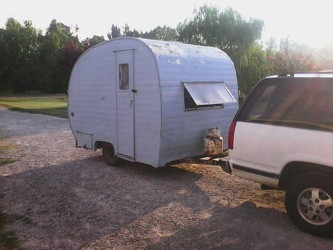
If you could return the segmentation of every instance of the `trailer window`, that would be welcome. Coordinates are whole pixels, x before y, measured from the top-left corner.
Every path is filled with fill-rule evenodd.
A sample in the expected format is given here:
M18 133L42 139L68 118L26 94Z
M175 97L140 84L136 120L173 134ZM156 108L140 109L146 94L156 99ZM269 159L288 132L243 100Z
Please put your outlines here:
M236 102L236 100L225 85L219 81L219 83L215 82L199 82L194 83L183 83L184 89L184 100L185 110L191 110L205 108L209 108L218 107L223 108L225 103L229 103Z
M124 90L128 90L129 88L129 65L127 64L119 64L119 89Z

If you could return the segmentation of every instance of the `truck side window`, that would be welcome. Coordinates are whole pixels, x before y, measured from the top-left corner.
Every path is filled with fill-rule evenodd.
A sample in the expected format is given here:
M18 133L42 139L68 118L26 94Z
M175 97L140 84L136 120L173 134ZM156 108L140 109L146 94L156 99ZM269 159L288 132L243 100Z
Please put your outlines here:
M266 79L260 86L256 88L250 99L249 99L245 108L243 108L239 115L239 120L243 121L260 123L308 129L333 131L333 112L331 107L333 103L332 99L333 87L332 80L328 78L321 78L314 80L310 78L282 78L278 79Z
M119 89L124 90L128 90L129 88L129 65L127 64L119 64Z
M257 101L254 106L250 114L250 119L256 119L263 116L264 113L267 109L268 104L271 99L276 87L275 85L271 85L273 86L268 86L263 92L260 97L258 97Z

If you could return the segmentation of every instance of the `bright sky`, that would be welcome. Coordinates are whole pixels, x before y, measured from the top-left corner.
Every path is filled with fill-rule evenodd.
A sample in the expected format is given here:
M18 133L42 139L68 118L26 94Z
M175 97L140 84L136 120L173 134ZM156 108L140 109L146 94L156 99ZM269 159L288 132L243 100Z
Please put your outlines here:
M168 26L174 28L181 22L193 16L193 10L197 9L205 4L215 6L221 10L230 7L240 13L245 19L256 18L263 20L265 24L263 40L267 41L271 36L278 40L287 38L291 40L307 44L313 47L319 47L325 44L333 44L333 34L331 26L333 22L333 13L329 0L304 1L292 0L177 0L120 0L116 1L108 0L81 1L75 0L55 0L51 1L29 0L5 0L5 3L1 3L0 14L0 27L4 27L8 18L12 17L22 23L26 20L31 20L35 27L45 32L53 18L71 27L79 26L79 38L84 39L93 35L104 36L110 32L112 24L122 27L127 23L131 29L136 29L140 31L149 31L158 26Z

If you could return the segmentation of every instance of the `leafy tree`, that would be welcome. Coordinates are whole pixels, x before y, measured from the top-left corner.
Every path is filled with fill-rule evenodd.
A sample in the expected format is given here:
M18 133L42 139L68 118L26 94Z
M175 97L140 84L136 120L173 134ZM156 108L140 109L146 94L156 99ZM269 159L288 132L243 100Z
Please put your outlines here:
M7 63L8 57L8 48L7 50L8 45L6 40L7 36L6 30L4 29L0 29L0 83L1 81L0 87L0 91L7 91L11 89L11 82L9 78L8 80L8 61Z
M177 29L179 34L179 40L185 43L189 43L217 47L224 51L230 56L234 63L238 77L239 87L243 94L247 94L250 89L255 85L257 81L265 72L260 69L266 64L264 53L256 42L260 38L264 22L256 19L248 21L244 20L239 13L229 8L222 12L221 12L215 7L209 7L205 5L195 12L194 18L190 20L186 20L178 25Z
M111 33L107 34L109 39L121 37L139 37L151 39L164 40L177 40L178 38L178 34L176 29L165 26L161 27L162 26L159 26L148 32L140 32L136 30L131 30L128 24L124 24L126 25L121 29L117 27L119 26L113 25L112 24Z
M162 26L159 26L149 32L146 32L141 34L141 37L151 39L163 40L167 41L178 40L178 34L176 29L165 26L161 27Z
M70 30L70 27L58 22L53 18L46 32L45 36L40 38L41 39L40 58L42 72L38 87L40 90L51 93L65 93L67 90L67 86L71 68L73 64L72 61L73 60L69 54L75 54L82 50L83 46L80 42L77 37L72 34ZM68 65L69 68L67 68L63 65ZM64 62L67 58L69 62ZM72 48L73 52L69 52Z
M231 9L227 9L221 12L216 8L205 5L194 12L194 17L179 24L176 29L165 26L159 26L147 32L132 30L127 24L121 28L112 24L111 33L107 35L109 39L126 36L165 40L177 40L187 43L218 47L227 53L234 62L238 78L240 94L244 97L260 79L269 74L283 74L291 72L325 69L333 69L333 46L329 45L321 50L313 51L308 47L291 42L287 39L282 41L278 47L275 41L271 40L265 49L257 42L260 38L264 22L256 19L246 20L237 12ZM31 21L25 21L23 25L11 17L7 21L5 29L0 29L0 91L8 91L21 92L34 89L50 93L66 92L71 69L78 57L88 48L104 41L104 36L94 36L80 42L77 36L72 34L70 27L52 20L45 34L34 28Z
M121 33L121 29L117 27L119 26L112 25L111 29L111 33L110 33L107 35L109 40L113 38L117 38L122 36Z
M25 21L24 26L14 19L12 18L7 20L6 29L1 31L1 65L1 81L5 82L6 89L10 89L15 92L22 92L31 89L31 86L34 86L35 82L38 77L38 50L39 46L38 39L40 32L35 29L30 21Z
M220 14L217 8L205 5L197 11L195 9L194 13L196 14L192 20L186 20L182 23L178 24L177 28L179 35L179 40L185 43L204 45L214 46L219 47L222 45L222 41L219 41L220 19Z
M41 36L39 38L40 42L39 55L39 60L40 76L37 82L37 89L41 91L49 93L52 91L54 83L54 75L55 75L54 71L56 70L57 64L56 52L59 48L57 44L54 40L53 35L47 34L49 35Z
M135 30L130 30L129 25L127 24L125 24L123 33L123 36L128 37L140 37L140 34L137 30L133 29Z
M88 48L94 46L100 43L105 41L104 37L102 36L98 36L94 35L92 38L88 38L83 41L82 43L84 46L86 50Z
M57 69L55 79L57 79L57 84L54 84L52 90L53 93L66 93L68 88L69 76L70 78L71 71L75 63L84 50L83 49L78 47L73 41L69 40L66 45L65 47L58 51L56 55L57 59Z
M253 42L260 38L263 26L263 21L257 19L248 21L244 20L239 13L229 8L222 12L221 12L215 7L210 7L205 5L195 12L196 14L192 20L186 20L178 25L177 29L179 34L179 40L188 43L212 46L218 47L223 50L230 53L230 52L234 53L240 50L243 52L250 47Z
M267 59L267 55L260 45L257 43L253 43L248 49L241 57L240 66L239 64L238 78L242 80L239 85L240 98L241 102L245 97L252 89L257 82L266 76L270 74L270 64Z
M271 65L271 70L270 70L272 74L285 74L297 72L301 72L314 71L318 69L315 59L311 53L301 49L299 49L299 45L295 44L291 44L288 38L280 42L279 50L273 50L271 47L268 51L268 59Z
M22 41L21 45L22 45L21 57L22 59L21 63L22 71L24 76L21 80L26 79L20 83L22 83L20 91L25 91L36 88L36 81L39 76L39 67L38 69L39 64L38 60L39 48L40 44L38 38L42 32L36 30L33 26L31 21L24 21L24 27L21 31Z
M53 19L50 24L48 30L47 28L46 37L47 37L51 40L55 48L56 49L60 49L64 47L70 39L71 40L75 41L75 43L79 43L79 41L77 37L73 36L73 35L70 30L70 27L56 21L56 19Z

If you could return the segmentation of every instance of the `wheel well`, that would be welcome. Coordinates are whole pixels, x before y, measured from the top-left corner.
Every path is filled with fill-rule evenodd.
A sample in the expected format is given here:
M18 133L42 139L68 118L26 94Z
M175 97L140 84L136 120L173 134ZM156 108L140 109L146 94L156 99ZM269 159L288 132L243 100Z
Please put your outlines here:
M283 190L286 190L293 179L300 175L312 172L314 172L317 174L321 173L322 174L329 175L333 177L333 167L317 164L305 162L294 162L287 164L283 170L280 176L279 184L279 188Z
M97 149L102 148L104 143L107 143L103 141L96 141L95 144L95 148Z

